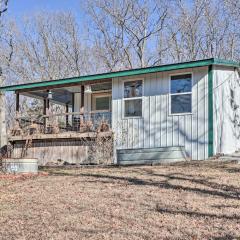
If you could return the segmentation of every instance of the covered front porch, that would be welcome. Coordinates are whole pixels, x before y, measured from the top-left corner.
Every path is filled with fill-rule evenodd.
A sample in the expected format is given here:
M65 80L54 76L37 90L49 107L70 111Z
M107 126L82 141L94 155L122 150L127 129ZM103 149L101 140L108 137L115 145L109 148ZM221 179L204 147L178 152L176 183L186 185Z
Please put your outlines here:
M107 161L111 161L113 151L111 123L112 101L112 82L110 78L100 82L70 84L66 83L64 85L48 86L18 90L15 91L16 101L16 116L8 131L8 141L12 144L13 148L12 157L34 157L39 159L41 165L45 165L53 161L62 161L74 164L91 163L99 163L99 157ZM26 112L21 106L21 100L27 98L29 102L38 100L38 107Z
M43 87L34 89L29 89L21 91L16 91L16 117L8 134L10 140L24 139L25 136L33 135L33 139L37 136L44 138L43 134L48 139L50 134L66 136L73 133L100 132L105 132L110 131L111 127L112 91L112 84L110 80L101 83L70 85L66 84L62 86ZM28 101L32 99L38 99L40 103L37 108L24 113L21 108L21 96L25 96L29 98Z

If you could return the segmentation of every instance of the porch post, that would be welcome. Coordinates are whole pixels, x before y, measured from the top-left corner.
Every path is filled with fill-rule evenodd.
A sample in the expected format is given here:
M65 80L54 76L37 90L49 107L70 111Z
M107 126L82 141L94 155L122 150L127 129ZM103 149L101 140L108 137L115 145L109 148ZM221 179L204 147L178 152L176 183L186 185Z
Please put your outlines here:
M66 126L67 130L69 126L69 114L68 116L69 110L69 106L70 105L66 104L66 114L67 112L66 119Z
M85 88L84 90L84 85L81 85L81 101L80 112L83 113L84 113L84 92Z
M72 93L72 113L74 113L75 109L74 111L75 105L74 107L75 103L75 95L76 94ZM72 114L72 127L74 127L75 119L74 121L75 117L74 114L73 116Z
M43 106L43 115L46 116L47 110L47 99L44 99ZM45 116L43 120L44 128L44 133L46 130L47 120Z
M19 104L20 96L18 92L16 92L16 115L18 115L20 108Z
M46 113L49 114L50 104L50 103L49 99L46 99L46 111L47 109Z

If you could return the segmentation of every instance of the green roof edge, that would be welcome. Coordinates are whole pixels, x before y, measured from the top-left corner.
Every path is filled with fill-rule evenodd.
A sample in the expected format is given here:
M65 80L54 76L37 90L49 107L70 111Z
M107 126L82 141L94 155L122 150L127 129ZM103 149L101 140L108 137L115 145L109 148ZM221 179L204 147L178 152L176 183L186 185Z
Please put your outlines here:
M82 76L70 78L55 80L38 82L34 82L25 84L13 85L0 87L0 91L14 91L42 87L47 87L56 86L62 84L66 84L79 83L89 81L93 81L117 77L131 76L149 73L168 71L181 69L199 67L213 65L221 65L235 67L240 67L240 64L236 62L219 59L210 58L210 59L199 60L195 61L186 62L156 66L136 69L126 70L115 72L103 73L99 74Z

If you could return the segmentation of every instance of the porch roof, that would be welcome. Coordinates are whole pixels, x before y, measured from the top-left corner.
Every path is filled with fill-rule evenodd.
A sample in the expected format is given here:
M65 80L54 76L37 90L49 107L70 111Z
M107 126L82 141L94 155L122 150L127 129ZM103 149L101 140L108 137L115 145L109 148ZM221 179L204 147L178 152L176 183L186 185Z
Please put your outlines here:
M234 67L240 67L240 64L237 62L219 59L211 58L210 59L206 59L195 61L186 62L171 64L157 66L144 68L140 68L128 70L112 72L98 74L92 75L88 75L75 77L62 79L47 81L35 82L23 84L16 85L12 85L0 87L0 92L13 91L31 91L31 89L36 89L41 88L50 89L54 87L59 87L65 85L72 85L80 83L81 84L87 84L95 81L102 82L109 80L115 77L131 76L149 73L168 71L188 68L192 68L213 65L218 65Z

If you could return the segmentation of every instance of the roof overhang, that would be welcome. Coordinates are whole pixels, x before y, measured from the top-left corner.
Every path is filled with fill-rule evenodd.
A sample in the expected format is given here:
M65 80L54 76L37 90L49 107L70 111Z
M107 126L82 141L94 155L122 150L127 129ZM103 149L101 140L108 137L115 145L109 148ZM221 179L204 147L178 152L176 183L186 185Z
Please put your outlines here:
M195 61L172 64L143 68L134 69L114 72L105 73L92 75L82 76L70 78L56 80L37 82L29 83L25 84L13 85L0 87L0 91L4 92L9 91L17 91L21 92L44 89L59 88L65 86L72 86L81 84L82 85L86 84L90 84L98 82L102 82L111 81L112 78L119 77L139 75L143 74L175 70L189 68L193 68L206 66L213 65L219 65L239 68L240 64L236 62L218 59L211 58L207 59Z
M52 96L51 100L49 101L56 104L72 106L73 101L74 102L73 98L73 94L76 93L81 93L81 86L79 85L77 86L67 86L63 87L51 88ZM41 100L47 99L48 97L48 92L46 89L38 88L33 88L25 90L19 91L15 91L18 93L24 96ZM92 93L107 92L111 91L112 86L112 82L107 82L101 83L103 82L100 83L92 84L91 91L92 89Z

